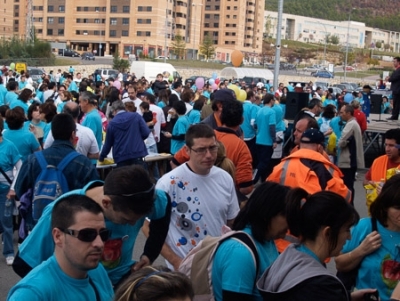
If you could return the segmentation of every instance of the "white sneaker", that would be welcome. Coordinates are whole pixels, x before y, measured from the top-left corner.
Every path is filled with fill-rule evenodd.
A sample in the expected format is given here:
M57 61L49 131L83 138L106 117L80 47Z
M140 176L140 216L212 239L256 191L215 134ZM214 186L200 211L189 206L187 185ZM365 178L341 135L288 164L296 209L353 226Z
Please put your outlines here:
M10 266L12 265L14 260L14 256L10 256L6 257L6 263L9 267Z

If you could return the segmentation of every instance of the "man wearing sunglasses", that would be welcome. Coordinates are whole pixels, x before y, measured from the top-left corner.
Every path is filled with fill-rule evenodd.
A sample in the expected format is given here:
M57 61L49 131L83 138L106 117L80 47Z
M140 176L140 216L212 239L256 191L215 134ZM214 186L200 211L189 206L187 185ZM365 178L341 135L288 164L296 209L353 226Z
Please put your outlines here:
M49 258L52 254L54 249L50 234L51 230L49 217L54 205L61 199L71 194L87 195L102 207L104 214L107 229L111 230L111 236L105 243L104 250L101 262L105 268L112 283L116 287L132 272L152 263L159 255L168 232L171 210L171 203L168 196L164 191L155 189L147 171L141 166L134 165L121 167L111 171L104 182L96 181L87 184L84 188L67 193L46 207L40 220L33 230L20 247L13 264L13 269L19 276L24 277L30 270ZM146 241L143 253L138 261L132 260L134 247L137 236L147 216L150 220L150 234ZM63 228L66 232L69 228ZM77 235L75 231L71 234Z
M7 300L57 300L61 301L68 300L92 300L101 301L111 300L113 293L111 283L103 266L99 265L104 249L104 245L110 235L110 230L106 229L102 207L87 196L72 194L57 202L54 206L51 215L51 236L55 246L53 255L34 269L10 290Z

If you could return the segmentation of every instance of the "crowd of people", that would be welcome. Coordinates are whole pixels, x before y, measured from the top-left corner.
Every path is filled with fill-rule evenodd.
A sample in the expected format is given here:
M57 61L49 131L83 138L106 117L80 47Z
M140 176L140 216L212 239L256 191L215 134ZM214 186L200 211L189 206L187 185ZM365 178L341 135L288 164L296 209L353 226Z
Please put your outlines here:
M209 272L212 296L216 300L362 300L379 295L382 300L399 300L400 260L398 242L400 238L400 198L398 194L400 177L400 129L389 129L384 136L385 154L375 159L364 180L370 217L361 219L354 207L354 183L358 170L364 168L363 136L368 126L370 86L365 85L360 95L349 93L335 95L329 88L325 91L311 82L307 86L281 84L275 89L268 84L258 83L248 86L239 81L213 79L212 83L184 85L178 80L171 82L160 73L154 83L124 73L105 81L99 76L75 73L72 67L64 76L46 74L36 88L30 83L19 85L30 77L25 73L17 77L10 73L0 78L0 216L0 229L6 262L22 279L9 291L8 300L87 300L191 300L200 293L181 268L182 261L209 236L218 237L228 230L243 233L249 238L250 245L232 237L221 242L215 252ZM308 105L298 112L293 120L285 120L286 98L289 91L307 94ZM65 183L44 196L37 193L46 186L43 173L56 169ZM174 155L166 170L146 163L145 158L150 153L168 153ZM133 260L133 249L140 230L147 237L142 254ZM20 211L22 219L9 214L9 200L21 202ZM112 162L114 168L102 180L96 166ZM338 273L337 277L327 271L325 264L332 256L335 260ZM161 253L167 267L150 266ZM14 251L13 236L17 226L19 237L18 252ZM355 271L353 283L347 287L344 275ZM393 89L394 112L398 107L398 91ZM396 69L391 87L396 89Z

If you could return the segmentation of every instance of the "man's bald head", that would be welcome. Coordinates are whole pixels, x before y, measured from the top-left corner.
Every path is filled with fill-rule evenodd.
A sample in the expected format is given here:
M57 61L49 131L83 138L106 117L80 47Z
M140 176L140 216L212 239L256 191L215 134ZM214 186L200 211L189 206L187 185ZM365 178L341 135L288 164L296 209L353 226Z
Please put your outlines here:
M76 102L70 101L64 105L63 112L64 113L68 114L72 116L75 122L77 122L78 117L80 114L80 109L79 105Z

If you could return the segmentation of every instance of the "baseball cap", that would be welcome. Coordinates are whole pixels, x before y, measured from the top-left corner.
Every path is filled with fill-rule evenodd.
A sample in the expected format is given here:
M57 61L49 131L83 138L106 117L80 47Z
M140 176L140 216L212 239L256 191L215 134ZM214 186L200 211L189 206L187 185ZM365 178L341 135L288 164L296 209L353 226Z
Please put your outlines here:
M224 88L226 89L221 89L214 92L214 101L216 100L221 101L228 100L226 101L232 100L236 100L235 92L233 90Z
M312 144L319 144L324 145L325 143L325 137L323 133L320 130L312 128L311 129L307 129L302 135L300 141L301 143Z

